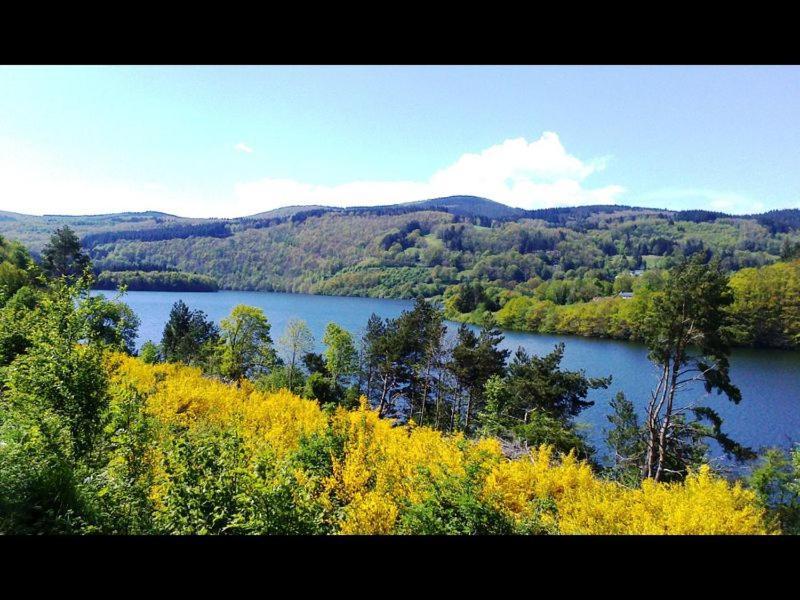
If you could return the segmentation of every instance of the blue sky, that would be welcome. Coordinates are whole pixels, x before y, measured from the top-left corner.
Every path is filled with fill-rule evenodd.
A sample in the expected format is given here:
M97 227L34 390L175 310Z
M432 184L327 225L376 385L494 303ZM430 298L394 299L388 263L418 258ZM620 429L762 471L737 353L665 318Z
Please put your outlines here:
M536 67L0 67L0 209L36 214L51 213L84 214L130 210L161 210L187 216L240 216L291 204L365 205L412 200L453 193L482 195L524 208L595 203L616 203L673 208L705 208L741 213L800 206L800 67Z

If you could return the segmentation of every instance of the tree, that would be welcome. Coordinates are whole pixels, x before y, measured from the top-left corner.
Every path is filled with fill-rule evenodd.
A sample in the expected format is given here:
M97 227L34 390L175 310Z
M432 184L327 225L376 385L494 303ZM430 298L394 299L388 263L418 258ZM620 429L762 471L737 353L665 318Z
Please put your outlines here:
M91 337L111 348L131 355L135 353L135 345L140 319L128 305L118 300L109 300L99 296L91 296L85 301L89 304L88 319L87 323L89 327Z
M327 368L325 357L321 354L312 352L308 352L303 356L302 361L303 364L309 374L318 373L326 377L330 375Z
M7 305L0 310L0 323L7 324L6 313L12 313L17 331L11 335L17 342L6 347L0 376L3 386L0 396L0 531L7 533L75 533L90 515L83 488L96 463L104 412L109 404L108 377L104 357L104 345L98 342L91 325L97 304L89 301L89 280L81 277L73 285L59 279L38 296L33 307Z
M299 358L309 352L313 347L314 339L312 334L305 321L298 319L290 319L287 324L283 336L277 341L283 350L285 360L288 364L288 378L290 391L294 392L294 381L295 369Z
M55 278L63 276L72 277L79 276L90 267L90 259L82 250L80 241L75 233L70 227L66 225L55 230L49 241L42 250L43 268L47 275Z
M323 338L323 342L327 347L324 353L326 367L330 375L331 381L334 386L338 384L340 377L346 377L354 373L358 365L357 361L358 357L352 335L336 323L330 322L326 327Z
M763 506L767 508L772 519L776 521L784 534L800 534L800 445L796 445L790 452L777 448L768 449L762 456L758 465L753 470L748 480L749 486L755 490Z
M205 313L199 310L191 310L181 299L174 303L162 334L161 351L163 358L166 362L181 362L192 365L204 365L208 360L215 346L219 340L219 331L216 325L207 319Z
M159 358L160 352L159 347L150 340L148 340L143 345L139 353L141 360L147 364L155 364L159 362Z
M505 362L510 351L498 349L503 337L493 318L490 314L485 320L478 336L464 324L459 327L457 335L458 343L453 349L449 368L454 374L461 390L467 394L467 402L464 414L463 430L469 433L473 414L481 410L483 401L483 392L486 382L494 375L503 375L505 371ZM461 418L461 407L456 409L456 417Z
M507 381L511 394L508 404L505 409L508 414L524 422L531 411L540 410L564 423L595 403L586 399L590 390L607 388L612 378L586 378L584 371L566 371L559 368L563 359L565 346L563 342L556 345L552 352L542 357L529 355L521 346L517 351L508 369Z
M399 334L404 343L406 351L404 359L410 367L407 395L410 419L416 414L418 422L425 422L427 406L433 402L430 396L435 392L435 372L437 368L444 368L442 352L446 328L444 324L444 313L440 306L418 297L412 310L402 314L399 320Z
M611 477L625 484L634 484L640 480L641 472L640 463L645 450L645 442L642 429L633 404L621 390L610 403L612 414L606 417L613 427L605 432L606 445L612 452L610 469Z
M588 458L592 451L576 430L573 418L594 402L586 400L590 390L608 387L611 378L587 378L583 371L564 371L560 367L564 351L564 344L558 344L551 353L541 357L528 355L522 348L518 349L504 377L495 376L489 379L485 385L486 408L479 413L479 422L484 433L496 435L524 443L525 447L548 444L565 453L575 449L581 457Z
M235 380L269 372L278 361L270 333L271 325L261 309L240 304L234 307L230 315L221 321L222 345L220 349L220 370L223 376Z
M701 382L707 392L724 393L731 402L738 403L741 399L741 392L731 381L729 371L730 343L727 336L728 316L726 310L733 300L727 278L721 271L717 260L704 265L704 255L682 261L670 271L667 287L663 292L654 294L650 310L645 314L642 329L643 338L648 348L648 357L660 371L660 379L648 403L645 422L646 442L643 475L656 480L685 477L691 458L686 452L699 438L708 437L716 439L726 453L742 458L754 456L752 451L739 445L721 432L721 418L712 408L687 404L677 408L675 404L679 392L697 382ZM711 428L703 426L702 419L711 422Z
M341 388L329 378L318 372L314 372L305 380L304 396L315 399L321 404L333 404L337 403L341 396Z

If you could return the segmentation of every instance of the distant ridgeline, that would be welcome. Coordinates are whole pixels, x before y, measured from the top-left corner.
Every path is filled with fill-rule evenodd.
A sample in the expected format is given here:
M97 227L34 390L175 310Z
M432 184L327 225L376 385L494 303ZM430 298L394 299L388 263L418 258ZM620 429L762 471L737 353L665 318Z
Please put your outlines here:
M734 215L704 210L673 211L632 206L604 205L523 210L474 196L454 196L393 205L362 207L291 206L234 219L192 219L156 212L79 216L32 216L0 211L0 235L26 245L36 259L54 229L67 224L78 234L99 276L99 287L125 282L129 289L224 289L398 298L424 297L459 300L450 307L463 315L487 310L498 313L512 297L518 309L527 301L526 315L542 308L532 301L549 302L547 313L560 314L565 306L589 303L594 311L597 298L614 299L631 292L643 273L655 276L659 269L668 269L687 256L700 253L707 259L718 258L728 274L800 258L800 209L775 210L755 215ZM519 327L519 310L506 313ZM526 327L531 327L533 316L525 317Z

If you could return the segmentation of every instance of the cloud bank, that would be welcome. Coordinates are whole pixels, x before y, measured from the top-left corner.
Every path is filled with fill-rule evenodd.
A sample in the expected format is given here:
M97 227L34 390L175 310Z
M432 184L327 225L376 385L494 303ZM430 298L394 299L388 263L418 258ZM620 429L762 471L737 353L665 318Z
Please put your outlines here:
M145 181L123 181L93 173L83 173L63 167L56 157L41 153L17 140L0 139L0 209L31 214L94 214L114 212L154 210L192 217L239 217L290 205L361 206L405 202L452 195L476 195L526 209L564 205L603 204L616 203L624 188L618 185L587 187L586 180L606 167L606 157L585 161L568 153L555 132L545 132L540 138L530 142L523 138L510 139L479 152L464 154L453 163L432 173L425 181L355 181L339 185L325 185L292 179L268 178L232 183L230 191L213 197L205 190L174 189L163 182ZM253 148L240 141L233 148L236 152L252 154Z
M426 181L358 181L332 186L321 185L289 179L267 178L235 185L236 211L242 214L264 211L289 205L363 206L404 202L451 195L472 195L485 197L513 206L527 209L579 204L614 204L625 190L620 184L593 188L585 186L585 181L591 174L604 170L607 158L583 161L567 152L556 133L546 131L539 139L529 142L522 138L510 139L477 153L465 153L454 163L435 172Z

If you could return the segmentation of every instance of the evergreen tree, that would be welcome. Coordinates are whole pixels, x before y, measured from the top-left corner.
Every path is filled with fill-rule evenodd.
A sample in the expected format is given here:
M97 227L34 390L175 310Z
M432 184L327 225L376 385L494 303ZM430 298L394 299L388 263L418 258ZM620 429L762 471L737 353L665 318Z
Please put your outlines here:
M80 241L75 233L70 227L66 225L56 229L42 251L43 265L44 272L50 277L59 277L63 276L72 277L80 276L87 269L91 266L89 258L82 250Z
M489 316L485 320L478 336L464 324L459 327L457 337L458 341L452 352L450 367L455 376L461 391L466 394L466 405L463 410L463 431L470 432L472 425L472 419L475 413L481 410L483 405L483 392L486 382L494 375L503 375L505 371L505 363L510 351L498 349L503 337L493 318ZM460 420L462 410L459 406L456 416Z
M708 393L714 390L736 403L741 402L741 392L730 380L729 365L730 343L727 332L729 317L726 309L733 301L727 278L721 271L717 259L706 265L705 256L701 255L683 261L671 270L666 289L654 296L651 309L644 316L642 330L650 360L660 369L660 380L649 401L645 421L646 450L642 475L658 480L684 477L697 456L702 438L714 438L726 453L742 459L754 456L751 450L736 443L721 431L722 418L710 407L690 405L676 406L680 391L699 381Z
M626 484L636 484L640 479L641 471L640 467L642 457L645 451L645 442L642 429L633 404L621 390L610 402L611 414L607 418L612 427L605 432L605 442L611 453L611 463L609 469L612 478Z
M573 418L594 403L586 399L590 390L608 387L611 378L587 378L583 371L565 371L560 368L565 345L559 343L550 354L540 357L530 355L521 348L517 350L505 376L492 378L485 384L486 408L478 414L482 432L499 436L523 443L525 448L548 443L565 453L575 449L581 457L587 458L592 454L592 450L576 430Z
M170 362L181 362L193 365L205 365L219 339L219 331L216 325L208 319L202 310L191 310L181 299L174 303L163 331L161 343L161 352L165 361Z

